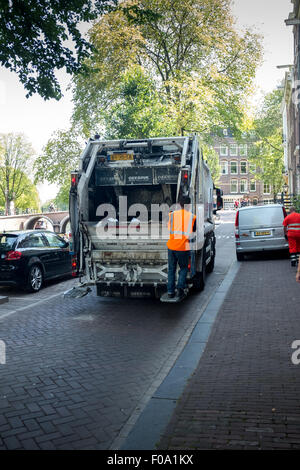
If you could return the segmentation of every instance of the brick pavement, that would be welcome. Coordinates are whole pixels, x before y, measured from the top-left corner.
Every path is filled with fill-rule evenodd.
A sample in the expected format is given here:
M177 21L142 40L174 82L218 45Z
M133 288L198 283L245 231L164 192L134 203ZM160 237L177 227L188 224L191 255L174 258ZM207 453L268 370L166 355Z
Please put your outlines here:
M290 359L294 350L290 347L294 340L300 340L300 286L295 281L295 271L286 259L261 259L244 261L219 312L206 347L196 370L190 379L178 403L174 413L158 445L158 449L300 449L300 365L294 365Z
M199 301L195 295L184 303L172 308L153 299L143 300L103 299L92 294L82 299L63 299L59 296L33 306L27 307L0 320L0 340L6 343L6 364L0 364L0 450L11 449L108 449L154 381L176 351L182 338L198 318L202 302L208 301L211 289L206 289ZM207 281L214 286L218 284L224 275L212 274Z

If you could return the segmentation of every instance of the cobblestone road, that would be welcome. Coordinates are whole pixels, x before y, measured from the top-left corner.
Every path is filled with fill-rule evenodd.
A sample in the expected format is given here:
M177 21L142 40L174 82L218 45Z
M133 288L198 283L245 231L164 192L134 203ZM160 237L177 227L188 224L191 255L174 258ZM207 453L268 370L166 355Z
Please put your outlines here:
M205 306L224 277L234 256L234 245L231 237L233 227L229 217L228 224L218 226L218 255L215 270L208 278L207 287L201 295L192 296L183 303L171 307L156 300L128 300L100 298L92 294L84 298L63 300L60 294L74 282L70 280L63 283L53 283L36 295L27 297L22 293L10 292L10 303L0 306L0 339L6 344L6 364L0 364L0 449L108 449L134 411L147 396L150 389L164 377L180 352Z

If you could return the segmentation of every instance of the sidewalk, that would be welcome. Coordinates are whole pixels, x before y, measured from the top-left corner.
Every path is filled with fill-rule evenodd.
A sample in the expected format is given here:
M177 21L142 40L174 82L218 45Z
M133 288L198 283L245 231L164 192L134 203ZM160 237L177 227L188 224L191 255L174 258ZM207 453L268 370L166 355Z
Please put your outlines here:
M293 365L291 358L294 351L291 347L294 340L300 340L300 285L295 282L296 269L291 267L288 259L259 259L243 262L218 313L206 346L198 365L177 403L171 419L166 427L157 447L163 449L300 449L300 365Z

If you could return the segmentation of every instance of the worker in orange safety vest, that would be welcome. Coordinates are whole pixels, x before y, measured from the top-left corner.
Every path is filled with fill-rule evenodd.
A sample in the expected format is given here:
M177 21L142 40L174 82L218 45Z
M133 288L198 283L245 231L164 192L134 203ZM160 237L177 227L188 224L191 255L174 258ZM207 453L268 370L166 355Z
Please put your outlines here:
M285 235L287 235L289 244L289 248L291 260L291 265L296 266L300 252L300 214L296 212L295 207L291 207L289 215L285 218L283 222Z
M188 268L190 255L190 240L193 233L196 229L196 216L185 208L191 203L189 196L181 196L179 200L180 209L170 213L168 227L170 234L167 244L168 250L168 297L171 298L175 297L175 277L178 263L180 268L177 285L177 297L182 298L184 297L184 289L186 285L186 277L188 272Z

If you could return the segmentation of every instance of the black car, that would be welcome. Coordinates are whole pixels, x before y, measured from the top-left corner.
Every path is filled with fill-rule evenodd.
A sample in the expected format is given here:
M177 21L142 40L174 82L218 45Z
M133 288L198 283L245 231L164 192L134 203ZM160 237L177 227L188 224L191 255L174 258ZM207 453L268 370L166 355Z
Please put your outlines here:
M53 232L43 230L29 230L25 231L11 231L0 234L0 286L19 286L30 292L38 292L42 286L44 281L60 277L71 274L72 269L71 264L71 256L69 250L69 244L65 240L58 236Z

